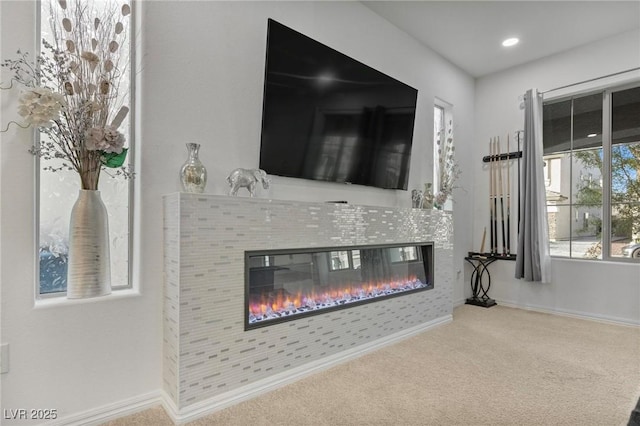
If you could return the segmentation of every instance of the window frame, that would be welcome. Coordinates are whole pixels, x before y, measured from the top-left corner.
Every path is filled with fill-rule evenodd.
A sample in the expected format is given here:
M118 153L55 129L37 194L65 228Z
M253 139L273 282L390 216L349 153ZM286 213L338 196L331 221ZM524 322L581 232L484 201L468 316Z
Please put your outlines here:
M601 87L568 93L556 96L546 97L543 101L543 105L571 100L597 94L602 94L602 143L600 147L602 151L602 197L601 214L602 226L600 238L601 250L601 256L596 258L573 256L572 249L569 256L551 255L552 258L586 261L600 261L626 263L638 263L632 258L627 258L623 256L612 256L611 252L612 234L612 187L613 183L612 166L612 97L614 93L636 88L640 88L640 80L633 80L626 83L609 85ZM572 209L577 205L573 199L575 181L573 177L573 158L571 158L569 175L571 179L570 188L569 202L560 206ZM559 157L564 153L572 154L582 149L573 150L573 146L569 151L557 151L544 155L545 161L552 157ZM574 114L572 102L571 117L571 138L573 141L573 124ZM569 242L573 241L574 237L570 231ZM550 203L546 202L544 206L548 209Z
M436 110L440 110L440 119L438 124L440 128L440 132L444 132L446 127L447 105L442 101L436 98L433 109L434 114L433 125L434 123L433 142L433 186L434 196L440 183L438 156L438 139L443 140L438 134L439 133L436 129Z
M446 132L449 127L453 133L453 105L450 103L438 97L435 96L433 106L433 119L434 129L432 143L432 161L433 169L432 174L433 184L431 189L434 198L440 187L440 174L438 149L447 138ZM440 123L442 134L438 138L438 132L436 132L435 125L436 119L435 112L436 108L442 111ZM452 197L448 197L443 207L444 210L453 210L453 202ZM450 127L446 124L450 122Z
M352 265L353 265L351 250L330 250L330 254L327 258L330 273L331 272L337 272L354 269ZM333 261L335 257L338 261L338 262L342 262L340 254L344 252L347 256L347 261L345 265L334 266ZM334 257L334 253L337 255Z
M129 82L129 124L127 134L128 149L126 166L135 174L136 154L137 149L136 137L136 75L135 70L136 60L135 37L137 25L137 2L133 0L128 1L131 11L128 30L129 61L128 66ZM35 256L34 269L34 293L36 301L60 299L66 297L67 291L59 291L47 293L41 293L40 273L40 222L41 162L39 156L34 156L34 217L33 221L34 231L34 252ZM128 240L127 280L126 284L111 286L112 291L123 295L134 289L135 257L135 247L134 236L136 235L135 222L136 205L135 180L135 175L127 179L128 195L128 210L127 218ZM43 0L34 1L35 12L35 45L34 49L36 57L42 53L42 46ZM39 131L34 130L33 147L38 148L41 140Z
M348 270L357 270L360 266L360 264L356 265L356 263L354 260L354 253L358 252L358 264L360 261L360 249L349 249L347 250L333 250L329 251L330 255L327 259L329 270L330 273L343 271ZM342 267L338 268L333 268L333 259L332 254L341 252L347 252L347 262L348 264Z

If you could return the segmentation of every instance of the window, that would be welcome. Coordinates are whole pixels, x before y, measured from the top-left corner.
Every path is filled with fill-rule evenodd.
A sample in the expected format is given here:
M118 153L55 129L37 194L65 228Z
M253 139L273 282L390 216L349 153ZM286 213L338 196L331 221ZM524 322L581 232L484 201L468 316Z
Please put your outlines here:
M545 102L543 113L543 136L548 219L551 256L614 260L630 258L631 250L624 250L628 246L640 243L640 114L640 87L614 89Z
M349 251L330 251L330 271L336 271L350 269L360 269L361 264L360 259L360 250L351 250Z
M331 251L328 259L330 271L353 270L357 270L361 268L361 254L360 250L345 250L343 251ZM421 257L417 246L406 246L404 247L396 247L390 248L384 251L385 255L390 263L406 263L415 262L421 260Z
M414 261L418 260L418 251L416 246L408 246L406 247L399 247L396 249L391 250L391 262L405 262Z
M440 209L451 210L453 206L451 198L455 182L459 174L459 168L454 158L452 110L452 106L444 101L436 98L434 108L433 170L433 184L432 188L426 188L427 192L431 191L433 206Z
M433 184L434 194L439 186L439 174L438 163L439 154L438 150L440 145L439 142L444 131L445 127L445 109L443 106L436 104L434 107L434 144L433 142L434 150L433 154L434 162L433 160L434 166Z
M41 296L62 295L66 290L69 219L72 206L77 198L80 187L79 177L76 172L65 170L51 171L51 167L56 168L57 164L52 160L43 160L38 162L37 177L38 188L37 209L37 224L39 267L39 275L36 294ZM111 266L111 283L113 289L130 287L132 206L133 186L131 179L125 179L121 176L109 177L110 171L102 170L99 189L109 214L110 252ZM118 95L122 97L118 102L133 109L130 93L132 77L130 71L131 58L130 47L130 16L126 19L121 19L124 29L120 35L120 54L125 63L120 62L120 70L125 74L120 80ZM52 13L61 13L58 0L44 0L40 2L39 19L39 39L44 39L50 42L54 40L54 32L49 22L58 19L58 26L62 20L61 16L54 17ZM86 8L84 12L97 17L104 17L108 6L114 5L119 12L124 2L81 0L68 2L67 8L73 15L76 6ZM132 124L129 119L134 115L130 112L119 129L126 137L125 147L129 148L127 159L131 165L134 157ZM41 142L45 142L46 135L40 134ZM46 54L46 49L41 47L42 54Z
M330 258L330 270L332 271L348 269L351 269L351 263L349 259L349 255L348 251L332 251Z

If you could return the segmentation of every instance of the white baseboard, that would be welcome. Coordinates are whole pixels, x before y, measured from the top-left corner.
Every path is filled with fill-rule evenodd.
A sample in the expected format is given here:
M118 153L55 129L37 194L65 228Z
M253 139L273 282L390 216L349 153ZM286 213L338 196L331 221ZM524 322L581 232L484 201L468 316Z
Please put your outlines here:
M46 426L95 426L157 406L162 405L175 424L179 425L271 391L316 373L413 336L434 327L448 323L452 321L452 314L442 317L397 333L375 341L296 368L251 384L179 410L170 397L162 390L151 392L82 412L63 417L45 422Z
M175 424L182 424L210 414L246 400L251 399L332 367L395 343L435 327L451 322L453 318L451 314L445 316L417 326L407 329L386 337L301 366L253 383L181 409L177 407L168 395L163 392L163 406Z
M132 414L163 404L164 400L162 393L159 390L141 395L97 408L69 416L60 418L46 423L47 426L96 426L115 419Z
M636 321L620 318L584 312L563 309L551 308L541 306L517 303L517 302L500 299L495 299L497 304L503 306L544 313L586 320L595 321L608 324L628 326L636 327L640 326L640 321Z
M453 303L453 307L455 308L459 306L464 305L466 301L466 298L461 298L463 299L454 300Z

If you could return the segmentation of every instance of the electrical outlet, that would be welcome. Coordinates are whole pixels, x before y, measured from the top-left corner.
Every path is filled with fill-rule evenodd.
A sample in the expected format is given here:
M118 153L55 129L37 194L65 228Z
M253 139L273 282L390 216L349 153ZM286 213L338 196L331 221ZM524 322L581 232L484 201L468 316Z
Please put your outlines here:
M9 345L10 344L6 343L0 345L0 374L8 373L9 371Z

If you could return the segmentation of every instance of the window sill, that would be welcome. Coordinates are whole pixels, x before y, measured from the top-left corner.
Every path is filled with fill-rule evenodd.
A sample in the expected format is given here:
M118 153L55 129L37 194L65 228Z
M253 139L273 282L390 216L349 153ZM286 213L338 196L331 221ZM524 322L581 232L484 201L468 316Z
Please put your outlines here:
M68 299L64 296L35 299L34 308L39 309L43 309L64 306L70 306L91 303L97 303L118 300L141 296L141 293L135 289L124 289L120 290L114 290L111 294L104 296L81 299Z
M574 258L562 256L554 256L550 256L552 261L573 262L589 263L600 264L607 264L620 266L623 265L635 265L640 266L640 262L638 262L631 258L625 258L625 257L609 259L603 259L581 258L574 257Z

